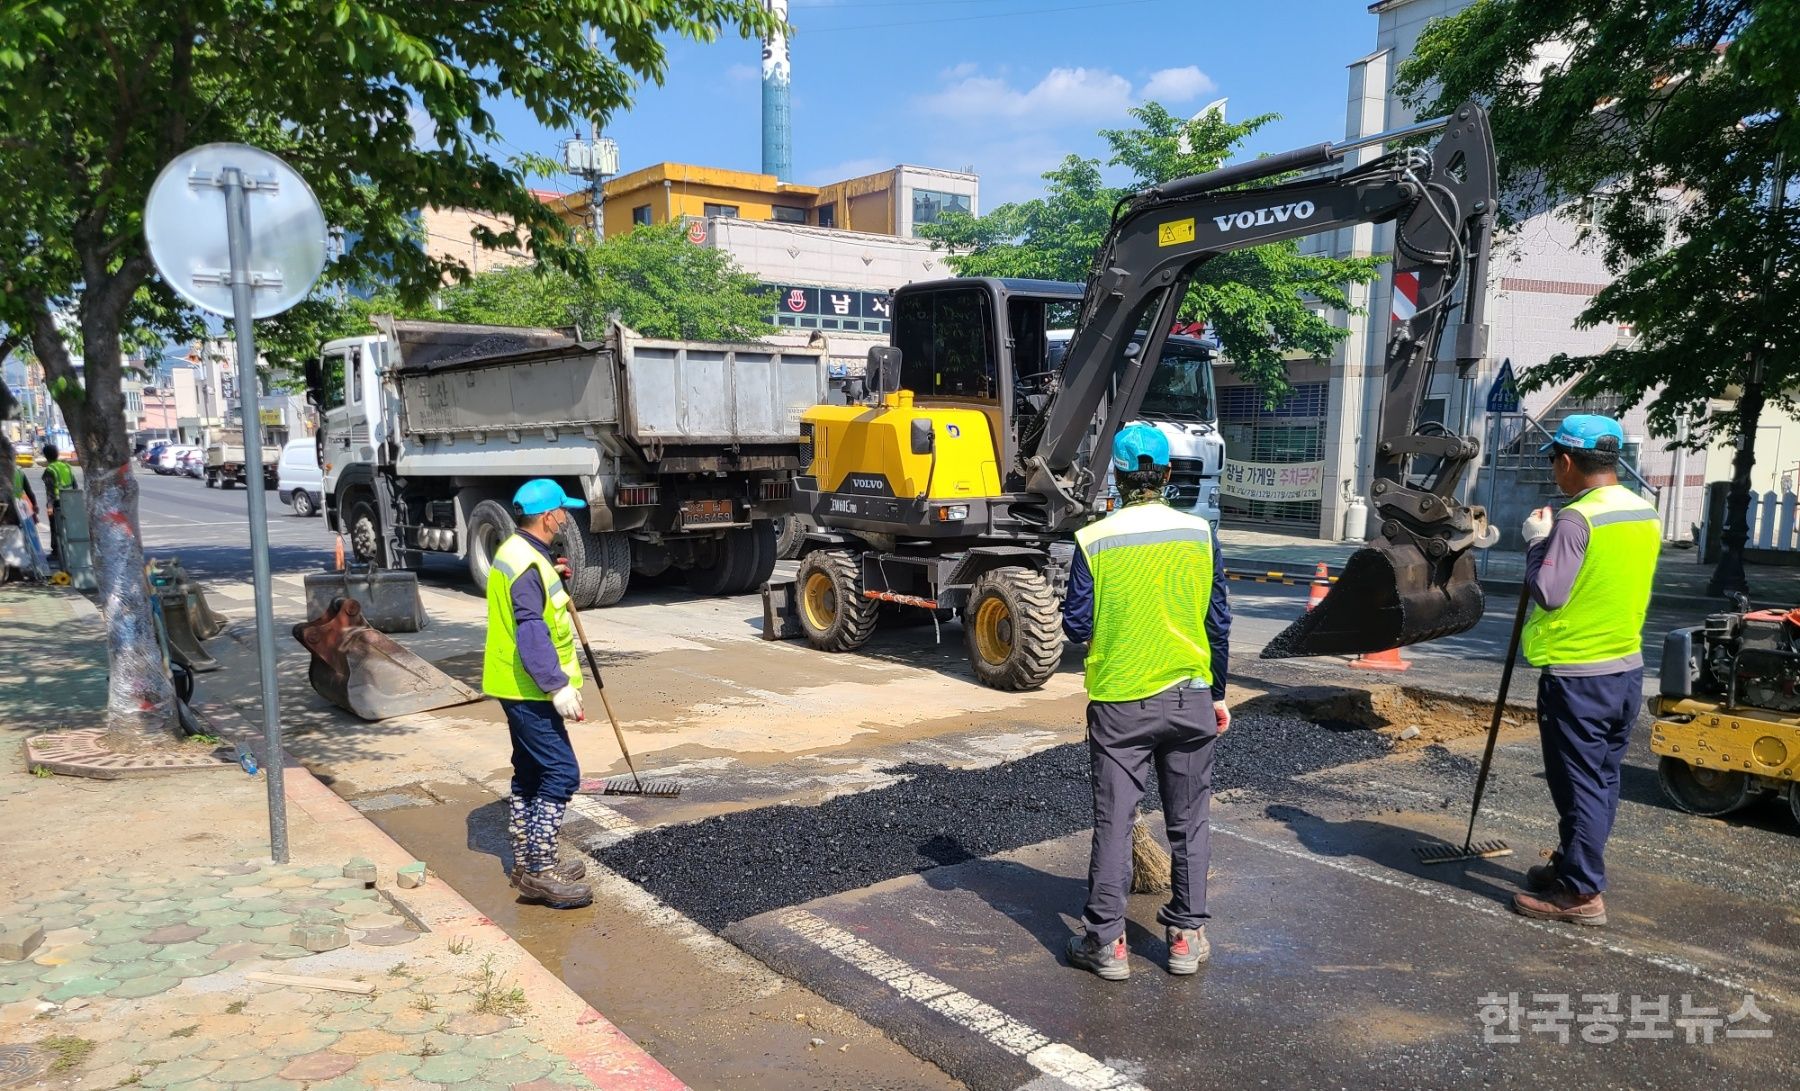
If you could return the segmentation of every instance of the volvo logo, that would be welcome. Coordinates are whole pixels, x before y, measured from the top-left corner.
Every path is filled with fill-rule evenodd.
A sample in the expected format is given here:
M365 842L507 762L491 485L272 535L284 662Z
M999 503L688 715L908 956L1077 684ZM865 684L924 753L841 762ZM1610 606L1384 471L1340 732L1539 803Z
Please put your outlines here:
M852 475L850 479L851 486L855 489L865 491L880 491L886 489L886 482L884 478L876 477L863 477Z
M1283 223L1291 219L1301 222L1310 218L1316 213L1315 204L1309 200L1241 212L1213 217L1219 232Z

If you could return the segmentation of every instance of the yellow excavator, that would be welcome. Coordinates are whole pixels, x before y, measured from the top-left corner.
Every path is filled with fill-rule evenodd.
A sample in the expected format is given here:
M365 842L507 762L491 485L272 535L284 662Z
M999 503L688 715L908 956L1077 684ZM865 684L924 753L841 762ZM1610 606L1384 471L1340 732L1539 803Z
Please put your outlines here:
M1446 330L1465 375L1484 356L1483 291L1497 194L1491 136L1484 110L1471 102L1449 116L1347 142L1313 145L1138 191L1120 202L1085 286L1042 281L962 278L909 285L895 292L891 344L870 349L866 404L816 406L802 417L810 468L794 482L794 508L812 521L795 579L765 589L768 634L802 635L818 649L841 652L861 647L883 613L905 608L960 615L974 672L983 684L1006 690L1037 689L1055 671L1061 656L1060 604L1077 529L1106 511L1105 474L1113 435L1137 413L1196 270L1223 253L1363 223L1394 223L1393 273L1416 273L1420 298L1413 318L1395 323L1386 351L1386 385L1372 487L1373 531L1323 602L1270 644L1267 657L1373 652L1464 631L1478 622L1484 606L1469 550L1493 541L1482 509L1461 504L1454 493L1479 444L1433 424L1415 424ZM1358 148L1433 135L1432 147L1395 150L1356 166L1344 162ZM1052 365L1048 332L1074 325L1061 365Z

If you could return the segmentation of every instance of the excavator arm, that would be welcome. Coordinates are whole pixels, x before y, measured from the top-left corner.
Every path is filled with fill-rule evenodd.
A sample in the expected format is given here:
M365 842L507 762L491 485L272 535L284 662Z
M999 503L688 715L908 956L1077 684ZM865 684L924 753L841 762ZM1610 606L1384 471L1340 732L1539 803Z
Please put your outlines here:
M1394 223L1393 273L1417 275L1417 306L1411 318L1394 322L1385 353L1385 379L1371 490L1373 529L1367 546L1354 555L1325 601L1270 644L1265 657L1373 652L1463 631L1478 622L1483 604L1468 550L1490 540L1483 510L1460 503L1454 493L1479 443L1416 420L1454 310L1458 319L1451 336L1457 366L1467 375L1485 354L1484 288L1497 186L1487 114L1471 102L1451 116L1350 142L1317 145L1149 188L1122 200L1090 276L1058 389L1033 444L1019 454L1028 489L1046 498L1045 519L1055 529L1072 529L1090 518L1102 481L1081 454L1084 438L1103 402L1107 410L1090 465L1103 465L1119 427L1136 415L1194 272L1220 254L1364 223ZM1331 166L1359 147L1442 131L1430 150L1405 148L1363 164L1280 184L1234 188L1276 175Z

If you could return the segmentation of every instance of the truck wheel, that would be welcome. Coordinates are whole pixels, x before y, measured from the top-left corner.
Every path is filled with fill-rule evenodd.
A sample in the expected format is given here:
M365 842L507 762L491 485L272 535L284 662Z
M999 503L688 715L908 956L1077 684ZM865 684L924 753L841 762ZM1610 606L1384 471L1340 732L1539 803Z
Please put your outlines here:
M571 599L578 610L613 605L620 600L628 586L631 573L630 539L624 532L596 532L579 527L572 520L556 543L569 562Z
M468 538L466 555L470 576L478 589L485 593L493 556L500 546L515 531L515 523L507 507L496 500L485 500L475 505L468 518L467 528Z
M1664 792L1682 811L1708 817L1720 817L1740 809L1753 801L1757 794L1753 789L1751 778L1744 773L1695 767L1678 758L1664 754L1659 761L1659 779Z
M345 509L343 524L347 531L355 558L359 563L380 565L382 561L381 535L379 518L373 497L362 490L352 494Z
M777 555L779 559L791 560L798 559L806 538L808 524L802 517L795 515L787 515L774 520L777 530Z
M1042 687L1060 664L1063 642L1058 604L1048 581L1041 574L1024 568L1011 567L991 570L976 579L964 612L965 640L972 665L979 682L992 688L1010 691L1032 690Z
M687 580L690 587L702 594L720 596L747 594L760 588L772 573L776 557L776 531L771 521L756 521L749 527L728 531L713 544L711 563L687 569Z
M854 553L844 550L818 550L801 559L796 578L799 621L812 647L829 652L850 651L862 647L875 629L879 603L863 596L860 558Z
M204 485L208 488L218 488L219 483L217 474L211 471L206 471L204 475Z

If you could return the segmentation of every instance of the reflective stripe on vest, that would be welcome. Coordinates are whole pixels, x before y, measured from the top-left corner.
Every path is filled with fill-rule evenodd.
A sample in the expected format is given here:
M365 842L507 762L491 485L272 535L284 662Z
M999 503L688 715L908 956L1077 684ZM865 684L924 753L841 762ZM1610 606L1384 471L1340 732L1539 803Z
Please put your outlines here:
M1210 525L1202 519L1155 502L1132 505L1077 532L1076 539L1093 577L1093 629L1085 664L1086 689L1091 700L1112 702L1144 699L1185 681L1211 684L1211 653L1204 626L1213 583L1213 545Z
M1660 519L1653 506L1623 485L1608 485L1587 491L1567 506L1587 523L1590 539L1566 605L1550 611L1534 606L1524 628L1522 648L1528 661L1537 667L1564 666L1605 663L1641 654L1643 629L1661 543Z
M488 622L483 663L482 692L495 698L519 700L548 700L548 695L532 680L519 655L511 595L512 583L531 568L538 571L546 593L544 617L560 666L574 687L582 686L569 595L553 565L533 544L516 533L504 541L492 558L487 587Z

